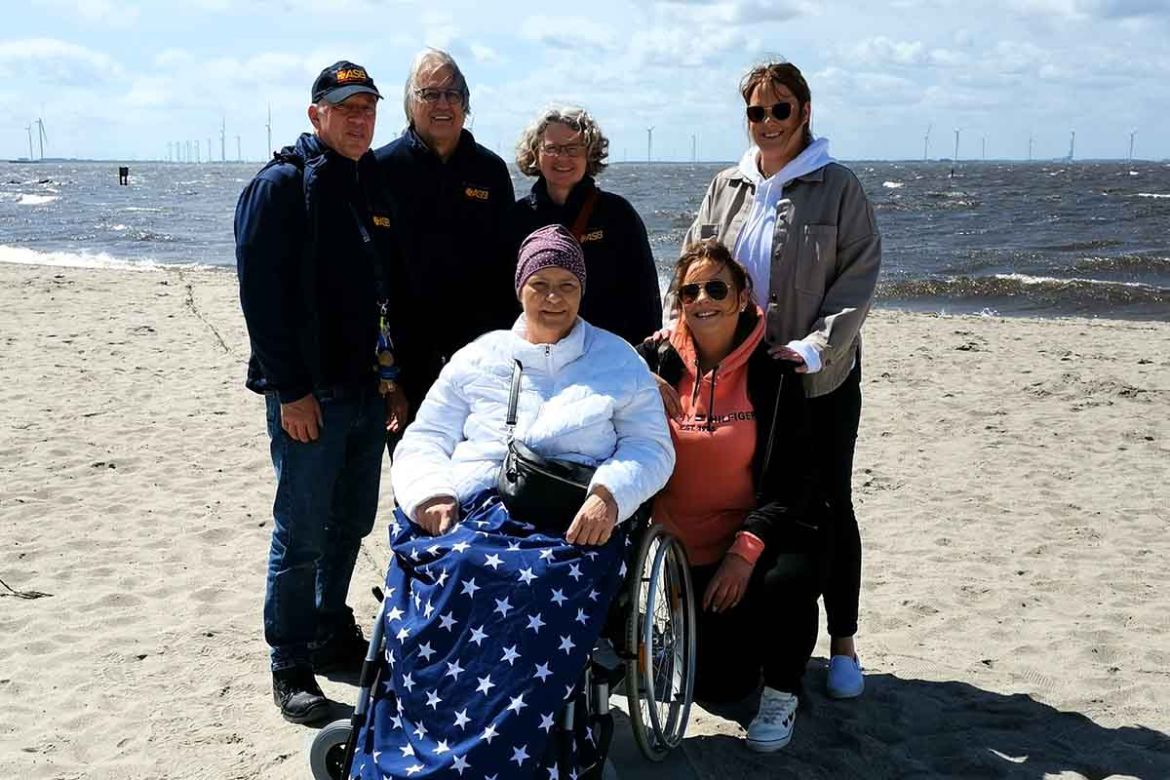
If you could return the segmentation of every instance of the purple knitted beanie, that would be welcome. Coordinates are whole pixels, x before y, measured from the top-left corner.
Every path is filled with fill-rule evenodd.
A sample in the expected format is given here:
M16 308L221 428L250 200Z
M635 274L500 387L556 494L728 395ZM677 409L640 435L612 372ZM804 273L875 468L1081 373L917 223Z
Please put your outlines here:
M583 292L586 284L586 270L583 251L579 243L567 229L560 225L548 225L533 232L524 239L520 246L515 276L515 288L517 295L529 277L538 271L551 266L558 266L574 274L580 282Z

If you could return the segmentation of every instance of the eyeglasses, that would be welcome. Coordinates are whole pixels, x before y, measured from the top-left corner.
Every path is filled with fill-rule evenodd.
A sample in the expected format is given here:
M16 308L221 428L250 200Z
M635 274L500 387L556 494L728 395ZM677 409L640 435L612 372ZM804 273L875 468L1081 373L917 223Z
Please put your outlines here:
M463 95L462 90L446 88L419 88L414 91L415 96L424 103L438 103L442 98L446 98L448 103L462 105L463 101Z
M572 158L577 158L585 155L585 146L579 143L559 144L542 144L539 151L546 156L564 156Z
M766 115L769 111L771 116L779 121L783 121L789 118L792 113L792 104L785 102L779 102L768 107L752 105L746 107L747 118L754 123L758 123L764 121Z
M678 292L679 299L685 304L692 304L697 300L701 289L705 291L708 297L715 301L721 301L726 298L730 290L729 285L724 281L716 279L701 283L685 284L679 287Z
M367 104L342 102L328 105L329 109L337 112L346 117L371 118L376 116L376 103Z

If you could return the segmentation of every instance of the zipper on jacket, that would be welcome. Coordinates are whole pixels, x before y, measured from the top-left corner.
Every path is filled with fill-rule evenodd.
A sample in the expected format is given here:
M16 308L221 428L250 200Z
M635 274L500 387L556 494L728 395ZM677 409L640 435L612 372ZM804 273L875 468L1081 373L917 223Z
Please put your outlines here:
M757 505L760 501L760 497L763 491L762 487L773 454L781 395L785 377L781 373L780 382L777 389L769 437L764 459L759 476L758 483L761 487L757 492Z
M550 478L576 487L588 489L588 485L582 484L567 478L551 472L530 461L526 461L527 467L534 471Z

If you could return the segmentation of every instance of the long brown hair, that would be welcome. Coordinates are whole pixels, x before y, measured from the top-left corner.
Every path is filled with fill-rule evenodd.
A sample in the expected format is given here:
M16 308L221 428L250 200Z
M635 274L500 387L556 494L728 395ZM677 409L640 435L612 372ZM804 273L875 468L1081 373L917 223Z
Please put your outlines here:
M792 63L781 60L766 62L754 67L740 80L740 92L746 104L750 104L752 94L756 88L763 84L786 87L797 99L799 112L803 113L805 106L811 103L811 91L799 68ZM812 142L811 115L804 127L804 142L806 146Z
M715 238L696 241L687 245L675 266L669 291L673 299L673 308L678 309L677 293L691 266L698 262L710 261L729 270L735 288L732 292L737 295L741 291L751 292L753 287L751 278L744 266L735 259L730 250Z

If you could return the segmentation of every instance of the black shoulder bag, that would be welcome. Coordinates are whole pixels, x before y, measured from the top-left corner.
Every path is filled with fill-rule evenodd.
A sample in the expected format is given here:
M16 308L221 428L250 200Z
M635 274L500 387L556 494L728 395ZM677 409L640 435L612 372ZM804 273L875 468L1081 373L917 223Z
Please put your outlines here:
M519 360L515 360L513 370L506 423L509 438L507 454L500 468L497 481L497 489L502 501L513 519L531 524L542 530L559 534L566 531L587 497L588 487L595 472L594 468L567 461L543 457L515 438L513 432L516 424L522 365Z

